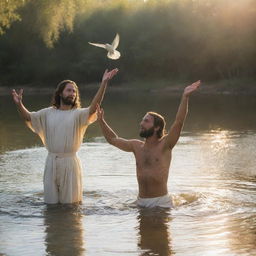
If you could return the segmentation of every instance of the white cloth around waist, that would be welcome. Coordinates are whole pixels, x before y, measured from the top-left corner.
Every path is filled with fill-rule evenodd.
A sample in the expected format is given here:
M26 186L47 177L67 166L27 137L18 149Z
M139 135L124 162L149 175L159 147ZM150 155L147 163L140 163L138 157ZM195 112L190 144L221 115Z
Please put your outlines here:
M167 208L173 208L173 204L171 195L167 194L166 195L158 197L150 198L142 198L138 197L137 201L137 205L141 207L152 208L156 207Z
M49 152L48 150L48 155L53 157L56 158L61 158L72 157L76 156L76 154L77 152L62 153L57 153Z
M52 159L52 174L53 180L56 180L57 178L57 164L58 158L60 161L60 159L76 157L76 152L60 153L55 153L48 151L48 157L51 157Z

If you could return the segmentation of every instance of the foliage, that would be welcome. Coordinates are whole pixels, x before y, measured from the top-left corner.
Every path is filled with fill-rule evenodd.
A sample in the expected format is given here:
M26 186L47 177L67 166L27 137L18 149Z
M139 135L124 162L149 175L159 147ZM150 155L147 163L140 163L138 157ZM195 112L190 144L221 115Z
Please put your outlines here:
M0 3L0 34L3 34L5 30L9 28L12 22L19 20L21 20L20 16L18 13L18 9L26 3L26 1L24 0L1 0Z
M232 79L247 77L255 78L256 72L254 62L256 51L255 45L256 41L256 1L252 0L147 0L103 0L99 1L87 0L5 0L0 3L0 33L6 32L0 37L0 63L1 81L8 83L36 83L40 81L44 83L57 82L62 79L69 78L77 81L88 82L99 80L104 69L116 67L120 68L119 81L161 79L199 79L209 80ZM102 49L91 46L86 42L111 42L118 31L121 38L119 49L122 55L118 61L111 61L106 58L106 52Z

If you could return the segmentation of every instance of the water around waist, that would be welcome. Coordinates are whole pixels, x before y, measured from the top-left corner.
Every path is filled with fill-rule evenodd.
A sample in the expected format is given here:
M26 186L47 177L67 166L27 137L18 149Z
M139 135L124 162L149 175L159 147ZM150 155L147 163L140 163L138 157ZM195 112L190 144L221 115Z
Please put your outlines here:
M137 197L137 186L134 156L130 153L123 152L106 143L101 139L96 138L94 142L83 144L78 154L82 161L84 172L84 204L73 207L59 206L47 207L43 202L43 190L42 181L44 164L47 153L46 149L40 147L6 152L0 156L1 173L0 180L0 230L1 234L0 247L0 253L8 255L34 255L35 250L40 255L110 255L167 255L256 255L256 197L255 144L256 134L253 132L217 131L201 133L184 133L179 143L173 151L173 161L171 165L168 186L169 191L172 195L175 207L171 210L158 210L150 211L138 209L134 203Z

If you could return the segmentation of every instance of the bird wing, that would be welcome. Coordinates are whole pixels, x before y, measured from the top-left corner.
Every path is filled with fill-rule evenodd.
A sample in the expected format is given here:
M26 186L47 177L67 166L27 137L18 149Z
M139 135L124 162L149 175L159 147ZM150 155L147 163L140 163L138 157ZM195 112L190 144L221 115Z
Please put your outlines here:
M108 52L107 57L114 60L119 59L121 55L119 51L115 50L113 51L115 52L110 53L112 52Z
M112 43L113 49L116 49L118 47L120 39L119 34L117 33Z
M88 43L97 47L100 47L106 49L106 48L105 44L101 44L88 42Z

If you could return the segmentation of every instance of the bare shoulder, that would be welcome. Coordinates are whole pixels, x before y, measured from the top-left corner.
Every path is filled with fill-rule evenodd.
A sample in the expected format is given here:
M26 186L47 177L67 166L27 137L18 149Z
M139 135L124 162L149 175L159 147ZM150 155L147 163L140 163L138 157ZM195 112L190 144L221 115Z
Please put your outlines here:
M131 139L130 142L134 147L136 147L144 145L144 142L140 140L136 139Z
M131 146L132 144L133 151L136 151L140 149L144 144L144 142L140 140L136 139L131 139L130 142Z
M140 152L143 147L144 143L145 142L137 139L131 139L130 142L133 149L133 151L135 154L135 155L139 152Z
M168 142L169 134L167 134L165 135L161 138L160 144L162 148L163 151L170 151L173 149L168 146Z
M137 149L140 142L139 140L131 139L125 139L120 137L116 137L109 140L109 143L115 146L124 151L129 152L133 152Z

